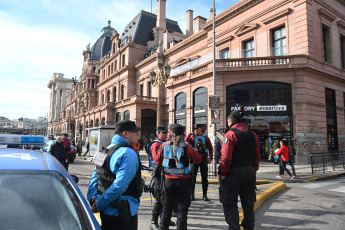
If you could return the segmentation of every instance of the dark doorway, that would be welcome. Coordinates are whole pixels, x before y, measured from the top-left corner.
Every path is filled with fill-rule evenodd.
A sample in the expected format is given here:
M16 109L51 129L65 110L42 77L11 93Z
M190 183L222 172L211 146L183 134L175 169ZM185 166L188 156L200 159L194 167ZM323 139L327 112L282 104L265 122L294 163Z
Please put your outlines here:
M151 109L145 109L141 111L141 126L142 130L141 131L142 139L145 140L149 139L154 137L156 129L156 111Z

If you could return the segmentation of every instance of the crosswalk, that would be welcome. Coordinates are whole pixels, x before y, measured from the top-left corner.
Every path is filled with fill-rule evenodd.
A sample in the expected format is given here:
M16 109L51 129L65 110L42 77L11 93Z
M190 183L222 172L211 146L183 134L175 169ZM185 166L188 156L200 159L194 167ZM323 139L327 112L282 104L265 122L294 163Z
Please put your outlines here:
M319 190L320 189L330 191L332 192L345 193L345 178L338 178L338 179L326 181L321 181L309 182L301 186L302 188L306 188L315 190Z

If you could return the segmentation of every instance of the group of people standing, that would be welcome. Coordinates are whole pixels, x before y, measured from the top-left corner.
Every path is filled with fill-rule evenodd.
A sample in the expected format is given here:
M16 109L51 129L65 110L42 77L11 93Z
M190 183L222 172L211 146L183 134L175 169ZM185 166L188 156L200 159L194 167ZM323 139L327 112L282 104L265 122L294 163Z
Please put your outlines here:
M184 127L178 124L172 124L167 127L157 127L157 138L152 144L150 150L155 164L154 177L154 196L156 200L153 208L151 229L168 229L172 225L176 225L171 220L173 210L176 209L177 215L177 229L187 229L187 220L188 210L194 197L196 176L199 168L201 172L203 196L203 201L208 201L207 193L208 183L208 165L213 161L213 149L210 140L207 136L203 125L197 124L193 127L195 131L184 137ZM122 120L115 125L115 134L108 148L108 153L98 152L95 157L96 166L89 184L87 196L93 211L101 213L102 229L138 229L138 210L142 191L141 176L141 164L139 156L131 147L138 142L141 128L137 127L134 121ZM240 195L244 214L244 218L241 225L246 229L254 229L254 203L256 198L255 191L256 172L259 167L260 156L258 137L242 123L242 115L238 112L232 112L228 118L229 132L225 134L221 153L219 173L220 186L219 190L220 200L224 209L225 219L230 229L240 229L238 207L238 195Z

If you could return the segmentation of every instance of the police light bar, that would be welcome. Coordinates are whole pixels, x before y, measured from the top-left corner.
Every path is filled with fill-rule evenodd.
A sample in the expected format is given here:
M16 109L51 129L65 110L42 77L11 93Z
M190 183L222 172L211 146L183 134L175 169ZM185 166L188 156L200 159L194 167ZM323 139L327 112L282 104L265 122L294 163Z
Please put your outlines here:
M43 136L36 136L18 135L6 135L0 134L0 145L6 145L10 144L17 145L43 145L45 142L45 137Z

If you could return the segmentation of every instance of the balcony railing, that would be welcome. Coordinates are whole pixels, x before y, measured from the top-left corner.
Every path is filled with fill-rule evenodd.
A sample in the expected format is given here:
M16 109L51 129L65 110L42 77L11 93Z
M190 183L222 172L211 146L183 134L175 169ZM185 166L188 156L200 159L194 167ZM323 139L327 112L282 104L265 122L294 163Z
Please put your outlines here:
M269 57L257 57L247 58L227 59L218 59L217 62L216 67L246 67L256 66L277 65L282 65L291 63L291 56L271 56Z
M115 105L116 106L118 106L126 104L133 102L149 102L156 103L157 101L157 99L153 97L143 96L138 95L134 95L134 96L127 98L121 101L116 102Z

